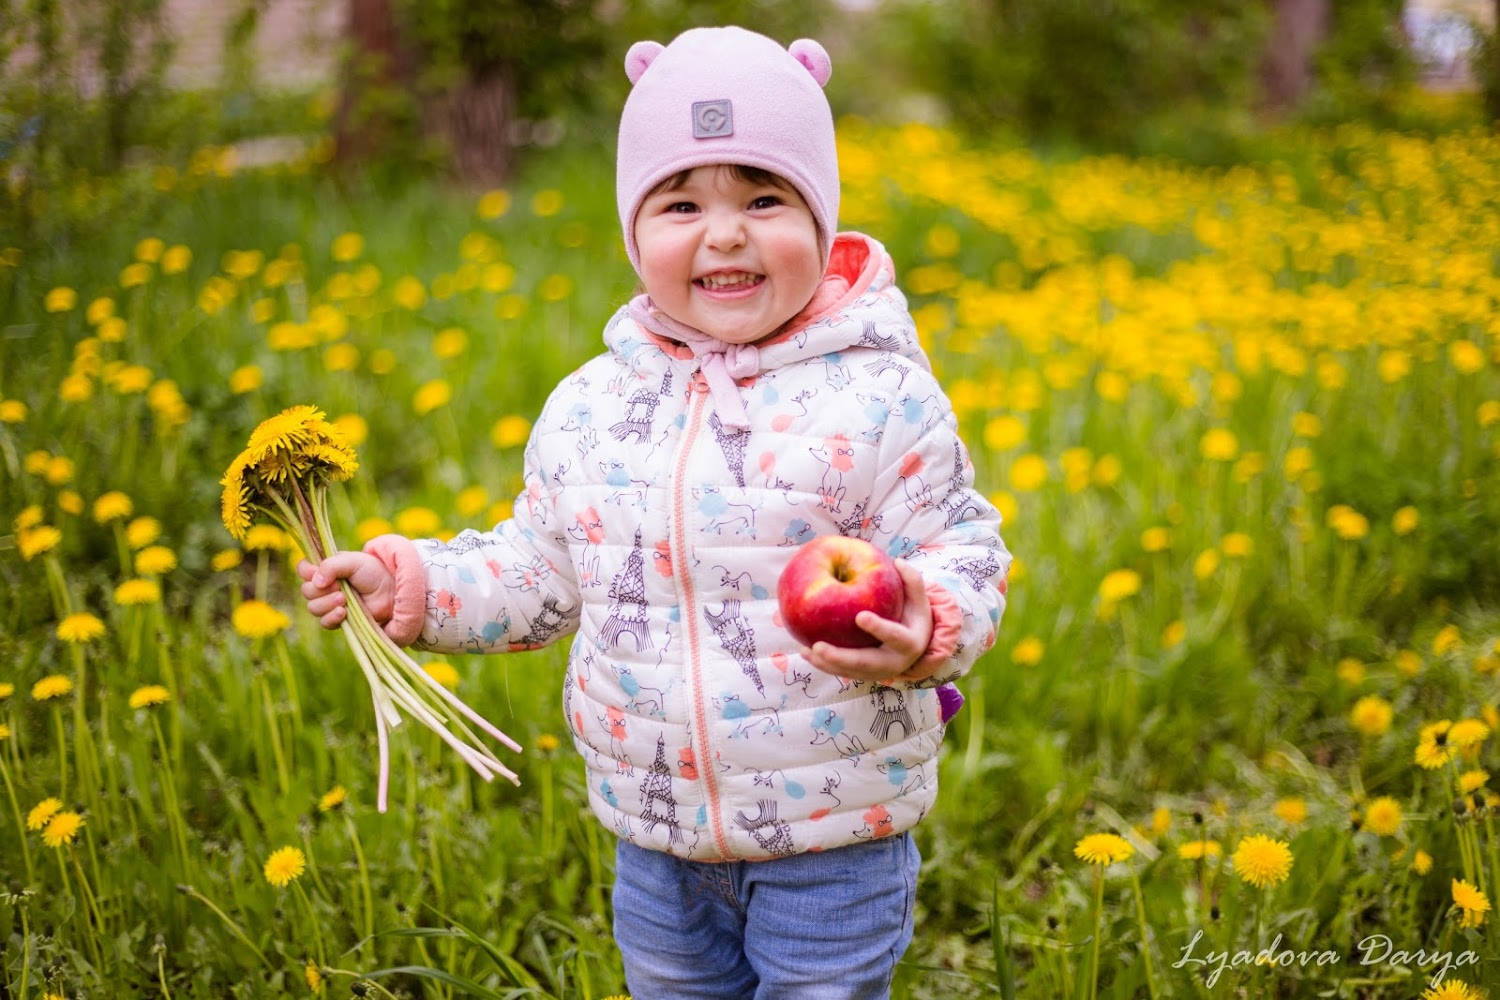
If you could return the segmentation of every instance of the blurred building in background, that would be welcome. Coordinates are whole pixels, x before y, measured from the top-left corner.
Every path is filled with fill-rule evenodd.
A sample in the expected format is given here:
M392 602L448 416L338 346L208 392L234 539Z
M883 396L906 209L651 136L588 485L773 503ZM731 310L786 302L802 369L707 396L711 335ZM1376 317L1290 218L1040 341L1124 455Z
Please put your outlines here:
M1437 89L1467 89L1476 85L1471 63L1475 25L1480 25L1486 32L1495 30L1496 5L1492 0L1408 0L1403 16L1403 29L1422 70L1422 81L1426 86Z

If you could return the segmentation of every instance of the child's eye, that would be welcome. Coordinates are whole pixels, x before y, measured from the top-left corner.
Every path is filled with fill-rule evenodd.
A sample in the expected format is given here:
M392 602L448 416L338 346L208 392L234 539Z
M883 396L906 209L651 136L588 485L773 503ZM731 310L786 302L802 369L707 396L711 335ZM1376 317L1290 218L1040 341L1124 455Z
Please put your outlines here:
M753 200L750 207L753 209L766 209L775 207L782 204L782 198L772 195L763 195Z
M671 214L686 214L698 211L695 203L684 201L672 203L665 208L665 212Z

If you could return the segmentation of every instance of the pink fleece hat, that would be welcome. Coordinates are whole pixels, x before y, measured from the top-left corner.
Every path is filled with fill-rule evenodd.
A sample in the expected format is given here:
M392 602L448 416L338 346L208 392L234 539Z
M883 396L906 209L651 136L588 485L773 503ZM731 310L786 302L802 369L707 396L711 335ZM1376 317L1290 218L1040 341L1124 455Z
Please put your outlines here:
M617 199L628 258L639 273L640 265L633 224L642 201L656 185L682 171L710 164L739 164L768 170L787 180L805 199L818 225L825 262L831 250L838 215L839 179L832 112L822 90L831 75L831 60L818 42L801 38L786 49L765 36L736 27L689 29L665 47L649 40L632 44L625 58L625 72L634 86L622 111L617 152Z

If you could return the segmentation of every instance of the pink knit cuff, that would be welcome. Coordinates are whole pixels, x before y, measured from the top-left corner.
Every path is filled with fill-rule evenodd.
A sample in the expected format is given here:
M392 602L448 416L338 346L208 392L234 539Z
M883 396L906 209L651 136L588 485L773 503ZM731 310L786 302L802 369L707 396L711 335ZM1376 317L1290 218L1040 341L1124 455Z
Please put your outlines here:
M420 554L412 542L401 535L387 534L374 538L364 546L364 551L380 560L395 579L395 592L392 617L384 626L384 631L399 646L408 646L420 636L426 615L426 574Z
M933 630L927 651L913 668L913 672L926 672L928 676L935 673L940 664L950 658L957 650L963 622L963 612L957 600L947 589L932 581L925 581L925 587L933 616Z

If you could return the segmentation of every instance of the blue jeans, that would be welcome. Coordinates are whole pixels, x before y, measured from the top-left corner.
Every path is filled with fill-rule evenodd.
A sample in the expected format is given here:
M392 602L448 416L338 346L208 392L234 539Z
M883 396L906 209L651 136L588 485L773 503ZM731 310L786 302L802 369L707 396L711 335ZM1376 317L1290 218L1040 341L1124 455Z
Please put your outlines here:
M894 967L910 943L920 855L909 833L864 843L766 861L715 863L689 861L619 841L614 895L614 938L623 958L629 991L638 1000L875 1000L888 997Z

